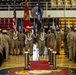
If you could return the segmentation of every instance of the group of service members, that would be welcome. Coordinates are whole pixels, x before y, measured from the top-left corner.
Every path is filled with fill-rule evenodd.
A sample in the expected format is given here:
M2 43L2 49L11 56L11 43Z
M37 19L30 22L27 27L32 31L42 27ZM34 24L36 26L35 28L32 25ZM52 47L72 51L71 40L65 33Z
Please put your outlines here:
M40 55L43 55L44 54L45 46L48 48L49 47L54 49L52 50L56 50L58 55L60 51L60 47L62 39L61 40L62 36L62 35L59 28L56 29L56 31L52 28L50 28L46 34L44 30L45 29L41 29L35 34L37 35L32 34L32 33L27 31L24 33L21 32L23 31L17 32L19 31L14 32L14 31L10 29L9 28L7 32L6 30L0 31L1 39L0 37L1 41L1 45L0 43L1 49L1 55L2 55L4 60L8 60L9 53L10 54L18 56L16 55L20 54L23 54L24 43L29 50L30 55L34 54L33 53L33 46L34 40L35 38L38 44L39 52Z
M70 61L76 62L76 29L75 28L73 29L74 28L69 28L67 27L64 33L64 49L66 57L68 57Z
M24 33L20 30L19 32L17 31L11 30L13 29L4 30L0 30L0 57L1 61L0 59L0 65L3 63L1 62L5 60L6 61L7 61L9 57L9 53L10 54L18 56L19 54L23 54L23 47L25 50L29 50L30 57L32 54L33 56L33 45L36 41L37 43L38 46L37 46L39 49L39 53L40 57L42 55L44 55L45 47L46 45L47 49L47 52L49 47L55 51L57 51L57 54L60 54L61 44L63 36L61 30L57 27L55 30L52 26L47 32L46 34L45 31L42 27L39 31L37 31L35 35L31 32L27 31Z
M14 31L13 29L3 30L0 29L0 66L1 66L3 61L7 61L9 59L9 55L12 54L12 55L16 55L16 56L20 54L23 54L23 50L24 46L25 36L22 32L23 31L17 32L19 31Z
M1 66L3 61L7 61L9 58L9 54L16 55L16 56L20 54L20 55L23 54L23 49L25 50L29 50L30 57L32 54L33 56L33 44L36 43L37 43L37 47L39 48L39 53L40 57L42 55L44 55L45 47L46 45L47 49L47 53L48 51L49 53L48 48L54 49L52 50L57 52L57 54L60 54L62 40L64 43L64 48L65 54L68 58L69 56L69 60L74 60L72 61L76 62L76 29L73 30L73 29L67 27L63 35L62 33L60 29L60 28L57 27L55 30L52 26L50 29L48 29L47 33L44 32L46 31L42 28L34 34L32 32L26 31L24 34L21 30L18 32L19 31L15 31L11 29L5 30L1 30L0 28L0 66Z

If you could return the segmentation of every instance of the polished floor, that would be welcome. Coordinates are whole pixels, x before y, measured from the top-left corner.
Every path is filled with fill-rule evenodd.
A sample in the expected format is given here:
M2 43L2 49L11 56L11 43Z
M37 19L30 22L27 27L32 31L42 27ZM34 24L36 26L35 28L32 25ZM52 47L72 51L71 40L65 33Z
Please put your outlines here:
M2 67L1 65L0 70L3 69L11 68L18 67L24 67L25 66L24 59L24 55L12 56L11 54L9 57L9 60L5 62L3 62ZM64 49L62 48L59 56L58 54L56 57L56 66L59 67L63 67L72 68L76 68L76 62L75 64L72 60L71 62L66 56L65 58ZM40 60L48 60L48 56L40 56ZM34 57L30 56L30 61L34 59L32 58Z

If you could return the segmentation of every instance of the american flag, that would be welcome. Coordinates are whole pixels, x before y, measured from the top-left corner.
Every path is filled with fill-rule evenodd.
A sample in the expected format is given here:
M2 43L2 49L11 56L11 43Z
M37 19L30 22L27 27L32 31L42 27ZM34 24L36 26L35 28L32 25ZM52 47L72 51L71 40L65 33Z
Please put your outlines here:
M14 31L16 31L17 24L16 15L16 1L14 0L14 7L13 18L13 23L12 21Z

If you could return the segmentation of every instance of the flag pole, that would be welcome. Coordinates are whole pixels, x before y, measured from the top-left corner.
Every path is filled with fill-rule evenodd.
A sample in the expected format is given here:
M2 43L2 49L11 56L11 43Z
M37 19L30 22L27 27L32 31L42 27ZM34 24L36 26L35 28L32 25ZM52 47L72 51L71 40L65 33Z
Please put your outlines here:
M1 28L1 16L0 18L0 30Z
M4 18L4 30L5 28L5 16Z
M53 18L53 25L52 26L55 31L55 28L54 17Z
M16 1L14 0L14 4L13 9L14 7L13 16L13 23L12 21L13 26L12 26L14 30L14 33L16 33L17 28L16 30L17 26L17 22L16 17L16 8L15 4L16 6Z
M27 2L27 0L24 1Z
M68 28L70 28L70 22L68 17Z
M34 19L34 26L32 27L35 27L35 16Z
M48 15L48 30L50 29L49 18L50 20L50 15Z
M14 14L15 18L16 23L15 24L15 25L17 29L17 22L16 11L16 0L14 0L14 10L15 14L14 12L15 16Z
M8 28L10 28L10 24L9 26L10 23L9 14L10 9L10 5L8 5Z
M19 31L20 29L22 32L23 33L22 22L22 16L21 18L20 27Z
M27 1L28 0L25 0L25 5ZM24 7L24 9L25 9L25 8ZM23 17L24 17L24 16L23 15ZM25 31L26 33L26 30Z
M37 1L39 2L40 0Z

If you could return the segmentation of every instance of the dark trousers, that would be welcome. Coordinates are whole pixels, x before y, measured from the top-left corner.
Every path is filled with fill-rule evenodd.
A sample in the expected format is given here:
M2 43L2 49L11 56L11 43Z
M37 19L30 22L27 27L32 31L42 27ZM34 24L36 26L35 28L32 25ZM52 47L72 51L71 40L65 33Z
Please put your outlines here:
M74 60L76 63L76 50L75 52L75 56Z
M3 48L3 60L6 59L6 55L5 48Z
M3 59L2 53L0 53L0 67L2 65Z

